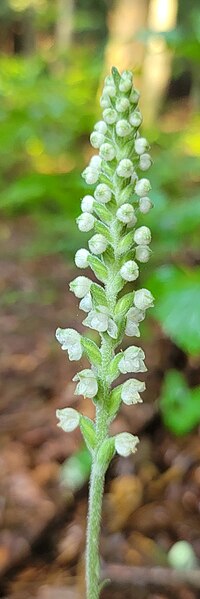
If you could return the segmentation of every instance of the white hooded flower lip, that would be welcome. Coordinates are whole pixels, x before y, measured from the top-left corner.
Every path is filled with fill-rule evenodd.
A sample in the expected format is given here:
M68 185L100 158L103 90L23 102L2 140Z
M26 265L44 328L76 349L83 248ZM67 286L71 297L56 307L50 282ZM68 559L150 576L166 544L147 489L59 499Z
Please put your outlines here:
M135 230L134 235L134 241L139 245L148 245L151 241L151 232L149 228L145 226L142 226Z
M124 374L131 372L144 372L147 370L143 360L144 360L145 356L145 355L142 349L136 346L131 346L125 350L123 354L123 356L118 365L119 370Z
M116 125L116 132L119 137L125 137L131 134L132 130L132 128L129 122L126 119L122 119L118 121Z
M136 110L130 114L129 119L130 124L135 127L139 127L141 125L143 118L142 120L142 116L140 110Z
M140 393L144 391L146 387L144 382L142 382L136 379L129 379L123 384L122 389L121 397L123 402L127 405L130 405L138 403L142 403L142 400L140 396Z
M99 132L100 133L104 135L106 134L108 128L107 127L106 123L102 120L98 121L94 126L94 130Z
M150 167L152 163L151 156L147 153L143 153L145 154L140 155L139 166L140 169L144 171L148 170Z
M87 232L91 230L94 226L95 221L95 217L89 212L83 212L76 220L76 222L80 231L85 232Z
M137 279L139 275L139 270L138 266L136 262L132 260L128 260L130 261L125 262L121 268L120 271L121 277L126 281L133 281Z
M82 176L85 180L87 184L94 184L98 181L99 177L99 169L91 165L92 166L88 165L90 166L86 167L82 174Z
M67 329L57 328L56 333L56 338L59 342L60 343L63 350L67 350L68 352L70 362L74 360L78 360L82 357L83 351L81 343L81 336L76 330L72 329Z
M94 195L94 196L97 202L104 204L109 202L110 201L112 196L112 192L108 185L103 183L98 185L97 186L95 190Z
M93 196L89 195L85 195L87 196L84 196L81 202L81 207L82 211L88 213L92 213L93 210L94 200Z
M89 165L90 166L93 168L95 168L99 170L100 173L102 162L102 160L100 156L96 154L97 155L93 155L90 160Z
M56 417L57 417L59 421L58 423L58 427L62 428L65 432L71 432L75 430L78 427L80 419L80 414L75 409L71 408L63 408L65 409L60 409L56 410Z
M150 291L144 288L143 288L136 291L134 297L134 303L136 307L140 310L145 310L151 307L153 307L154 303L154 298Z
M137 448L137 444L139 443L139 439L137 436L133 436L131 433L123 432L124 433L119 433L115 438L115 447L116 451L119 455L123 457L127 457L136 452Z
M116 109L118 112L122 112L122 113L128 110L130 105L128 98L124 97L123 97L116 99Z
M146 138L140 137L138 137L135 141L135 150L138 155L141 155L145 153L149 148L149 144Z
M75 263L77 267L82 268L87 268L88 266L88 261L89 251L84 248L78 249L75 255Z
M147 263L151 255L151 251L148 245L138 245L136 249L135 256L138 261L142 263Z
M119 207L116 213L117 219L122 222L122 223L127 224L133 221L135 221L136 217L135 216L134 209L132 205L128 203L126 203Z
M108 244L108 242L104 235L100 234L95 234L88 242L89 248L92 253L98 255L104 253L107 248Z
M83 322L83 324L99 332L106 332L108 328L108 324L109 318L108 313L103 313L97 310L91 310L86 318Z
M147 195L151 189L151 185L149 180L145 178L142 178L136 182L135 188L135 192L138 196L142 197Z
M82 395L85 397L91 398L95 397L98 391L98 383L96 377L94 373L91 369L85 369L73 376L73 381L79 381L76 387L75 391L75 395Z
M92 146L96 149L100 148L103 143L104 143L105 137L103 134L97 131L93 131L90 136L90 142Z
M78 276L70 283L69 288L70 286L70 291L72 291L76 297L81 299L82 298L90 291L90 289L92 282L90 279L84 276Z
M81 300L79 306L80 309L87 313L87 312L91 311L93 306L92 302L92 298L90 292L88 292Z
M114 124L117 120L118 115L117 114L116 110L112 108L106 108L103 112L103 118L105 122L109 125L110 125Z
M104 109L108 109L111 105L110 97L109 96L104 93L106 92L104 92L101 97L100 100L100 106Z
M115 157L116 156L116 152L114 147L112 144L108 143L103 143L100 148L100 157L104 160L108 161L112 161Z
M116 171L119 177L127 178L131 177L134 171L134 167L132 161L128 159L121 159L117 167Z
M139 199L139 209L142 214L146 214L150 211L153 206L153 204L149 197L145 196L140 198Z

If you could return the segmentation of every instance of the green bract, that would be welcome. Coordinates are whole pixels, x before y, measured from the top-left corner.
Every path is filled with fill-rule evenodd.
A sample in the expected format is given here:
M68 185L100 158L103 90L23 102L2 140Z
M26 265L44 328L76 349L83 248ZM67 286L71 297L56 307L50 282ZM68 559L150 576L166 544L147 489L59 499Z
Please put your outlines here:
M80 415L80 419L73 411L57 415L64 420L60 423L66 431L72 430L78 423L93 460L91 476L87 539L86 564L86 577L87 599L99 599L99 571L98 542L100 527L101 505L105 472L115 452L125 457L135 452L138 438L125 432L113 437L109 436L109 425L118 412L121 402L130 405L141 402L140 394L145 388L144 382L132 377L114 388L113 383L120 376L130 373L142 373L146 370L144 351L133 342L140 336L139 324L145 317L146 310L153 305L153 296L148 289L134 289L135 283L139 276L140 263L147 262L151 254L149 247L151 240L151 233L149 228L139 221L141 213L145 214L151 209L152 203L148 196L151 188L150 182L143 174L151 165L148 141L139 134L139 127L142 121L142 116L137 106L140 93L134 88L132 73L126 70L120 75L114 67L111 75L107 77L100 102L103 110L103 119L97 122L90 137L91 145L100 153L94 155L82 174L87 184L93 185L92 193L84 197L81 203L82 213L77 219L77 224L80 231L85 232L91 231L92 235L88 243L88 250L80 249L76 252L75 264L82 269L90 267L98 282L94 282L82 274L74 279L70 284L70 289L80 301L80 309L87 313L83 321L84 326L96 331L99 336L99 345L71 329L57 330L57 338L63 349L68 351L70 360L78 360L84 352L92 367L78 372L73 379L77 383L75 393L91 398L96 407L96 418L94 423ZM134 338L125 352L120 351L124 335ZM125 287L125 295L121 293Z

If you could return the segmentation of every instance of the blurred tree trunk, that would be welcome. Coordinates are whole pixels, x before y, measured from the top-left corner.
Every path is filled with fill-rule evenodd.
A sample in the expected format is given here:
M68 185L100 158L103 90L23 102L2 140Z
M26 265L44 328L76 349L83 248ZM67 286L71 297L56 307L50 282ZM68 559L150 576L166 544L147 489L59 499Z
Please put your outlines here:
M13 54L22 54L26 55L33 54L36 49L36 39L35 16L35 12L33 7L29 7L23 14L19 21L15 22L12 30L13 40Z
M73 30L73 24L74 4L74 0L57 0L57 12L56 35L56 44L57 48L61 53L68 49L71 43L72 34Z
M113 8L108 14L108 26L109 38L105 53L105 70L107 73L114 64L120 70L128 68L140 68L142 63L144 52L144 46L140 41L135 38L141 29L146 27L146 23L148 10L148 0L116 0Z
M148 41L146 53L143 66L141 106L145 122L148 126L155 121L157 116L170 79L173 54L167 47L164 37L158 33L166 32L176 27L178 7L178 0L150 0L148 18L148 27L152 33Z

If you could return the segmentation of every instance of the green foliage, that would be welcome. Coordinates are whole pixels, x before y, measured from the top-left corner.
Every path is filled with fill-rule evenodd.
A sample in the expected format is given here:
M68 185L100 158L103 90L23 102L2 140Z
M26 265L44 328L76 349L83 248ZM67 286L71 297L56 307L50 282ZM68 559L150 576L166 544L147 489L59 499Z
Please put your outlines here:
M167 373L162 390L161 394L160 407L164 424L176 435L184 435L191 431L200 421L200 386L192 388L189 388L183 375L179 371L172 370Z
M200 349L200 305L199 301L200 279L200 269L181 269L174 266L162 266L151 276L147 284L156 299L154 313L155 316L161 324L166 334L170 336L174 342L186 352L195 355L199 353Z

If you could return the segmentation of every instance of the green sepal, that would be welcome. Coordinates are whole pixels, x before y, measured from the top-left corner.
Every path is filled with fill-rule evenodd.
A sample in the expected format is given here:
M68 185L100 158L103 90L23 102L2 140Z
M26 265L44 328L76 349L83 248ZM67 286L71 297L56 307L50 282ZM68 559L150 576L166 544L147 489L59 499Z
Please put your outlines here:
M114 81L116 86L118 86L120 82L121 78L120 74L118 70L114 65L111 70Z
M91 255L89 256L88 257L88 262L95 275L98 279L104 283L106 283L108 276L108 272L106 267L98 257Z
M109 225L112 220L112 218L113 218L111 213L104 205L97 202L94 202L94 208L95 212L100 219Z
M105 439L100 447L96 457L96 464L100 475L101 474L105 474L106 471L109 465L111 460L113 457L115 453L115 440L114 436L109 438Z
M131 230L130 232L123 237L120 241L118 245L118 253L121 254L122 254L130 250L134 244L133 233Z
M90 286L90 291L92 298L93 304L94 302L94 307L96 307L102 305L107 307L108 305L105 290L101 286L96 283L92 283L91 288Z
M122 278L120 274L117 274L114 279L114 284L116 293L119 293L123 288L126 283L123 278Z
M122 317L122 315L118 322L118 336L115 343L115 349L122 341L125 333L126 323L126 317Z
M97 220L96 219L95 226L95 230L98 234L102 234L110 243L112 240L112 238L110 234L109 228L104 224Z
M123 354L124 353L120 352L113 358L109 366L108 374L107 378L110 383L116 379L119 375L120 373L118 367L118 365L123 356Z
M110 267L110 266L112 267L115 261L114 251L112 247L110 246L109 246L104 253L103 258L106 265L106 266Z
M93 422L90 418L81 415L80 420L80 429L84 439L87 447L91 453L92 453L95 448L96 444L96 437L95 426Z
M82 335L81 342L81 343L87 356L87 357L92 365L97 366L101 366L102 360L100 349L98 347L95 342L90 339L83 336Z
M109 411L108 415L110 423L115 417L116 415L117 414L121 404L121 399L122 385L119 385L119 386L113 389L110 395L109 402Z
M131 204L131 200L133 200L134 196L134 187L131 183L130 185L126 186L121 192L118 198L118 205L124 204L125 203L129 201Z
M125 316L129 309L133 306L134 292L130 292L119 299L116 305L115 310L115 316Z

